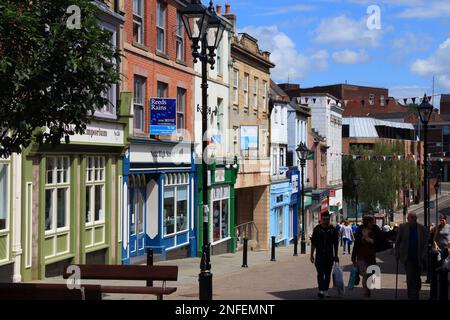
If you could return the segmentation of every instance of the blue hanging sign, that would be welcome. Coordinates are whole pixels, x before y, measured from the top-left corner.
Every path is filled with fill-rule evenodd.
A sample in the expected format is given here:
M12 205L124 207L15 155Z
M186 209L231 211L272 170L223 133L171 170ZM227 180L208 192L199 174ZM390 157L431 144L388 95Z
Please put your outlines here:
M151 98L149 102L150 112L150 124L149 128L150 134L156 135L165 134L172 134L176 133L176 99L166 98Z

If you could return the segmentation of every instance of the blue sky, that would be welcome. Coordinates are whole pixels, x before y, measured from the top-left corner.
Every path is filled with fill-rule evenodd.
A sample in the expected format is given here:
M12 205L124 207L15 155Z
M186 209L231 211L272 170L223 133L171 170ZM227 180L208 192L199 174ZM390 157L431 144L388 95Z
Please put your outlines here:
M290 82L299 83L303 87L347 82L353 84L387 87L395 98L422 96L425 91L431 96L433 74L435 77L435 93L450 93L450 0L380 0L376 1L354 0L229 0L231 11L237 15L237 27L239 32L246 32L259 39L260 49L272 52L272 60L278 65L272 72L272 76L276 82L286 82L289 76ZM368 15L367 10L370 5L377 5L380 9L381 29L370 30L367 26Z

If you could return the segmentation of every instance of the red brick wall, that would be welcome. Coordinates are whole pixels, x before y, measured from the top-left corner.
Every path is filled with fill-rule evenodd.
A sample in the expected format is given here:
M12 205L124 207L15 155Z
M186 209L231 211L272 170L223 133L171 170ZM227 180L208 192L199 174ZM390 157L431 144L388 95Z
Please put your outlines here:
M179 62L176 58L176 33L177 23L176 14L182 8L173 0L163 1L166 5L165 54L161 54L157 52L156 26L157 0L145 0L144 5L144 42L143 46L135 45L134 46L141 54L125 49L125 71L124 90L134 92L134 76L139 75L146 78L146 85L145 96L146 100L144 128L147 135L149 131L149 109L148 104L149 98L157 97L157 81L167 82L168 86L167 98L177 98L177 87L186 89L186 100L185 127L191 134L191 141L193 141L193 126L194 86L193 65L190 41L185 31L184 34L184 49L185 62ZM133 47L133 1L125 1L124 7L126 19L124 30L124 41ZM175 136L160 136L160 138L175 139ZM156 60L161 58L166 64Z

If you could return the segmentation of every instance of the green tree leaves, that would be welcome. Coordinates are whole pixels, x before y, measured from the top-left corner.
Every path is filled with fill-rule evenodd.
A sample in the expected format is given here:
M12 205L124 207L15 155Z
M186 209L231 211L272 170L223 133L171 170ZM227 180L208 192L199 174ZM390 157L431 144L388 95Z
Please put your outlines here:
M111 34L101 28L98 18L99 8L90 0L0 0L0 156L7 156L29 145L34 137L38 142L54 144L59 144L61 139L75 133L83 133L94 112L108 103L104 93L115 83L119 82L120 77L118 68L113 62L120 62L121 55L111 44ZM81 29L68 29L66 23L71 14L65 12L70 5L77 5L81 10ZM35 136L36 128L49 127L39 137Z
M351 157L345 157L343 160L343 176L344 190L343 194L346 201L352 201L355 197L355 189L353 183L353 177L358 174L361 179L358 190L358 194L359 202L364 204L364 208L366 212L378 209L390 209L395 210L399 202L399 192L405 185L417 190L420 186L420 176L415 162L410 160L380 160L372 157L377 156L401 156L405 155L405 147L403 142L396 141L391 143L379 143L374 145L373 149L368 149L360 147L352 148L351 154L355 155L364 156L365 160L360 159L355 160ZM371 159L367 160L370 155Z

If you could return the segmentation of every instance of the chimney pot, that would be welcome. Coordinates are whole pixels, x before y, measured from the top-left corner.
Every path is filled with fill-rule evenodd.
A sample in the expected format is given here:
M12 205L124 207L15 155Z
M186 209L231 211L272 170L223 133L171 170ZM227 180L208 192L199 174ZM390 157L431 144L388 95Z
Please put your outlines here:
M227 4L225 5L226 9L226 13L229 14L230 12L230 4Z
M216 12L217 14L221 14L221 7L223 6L219 5L216 5Z

